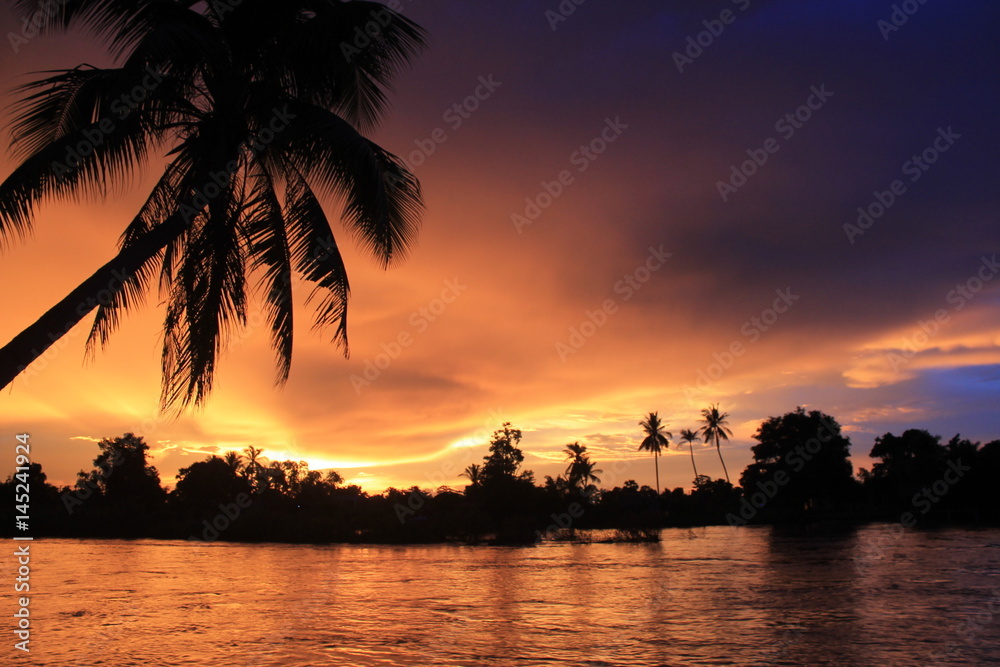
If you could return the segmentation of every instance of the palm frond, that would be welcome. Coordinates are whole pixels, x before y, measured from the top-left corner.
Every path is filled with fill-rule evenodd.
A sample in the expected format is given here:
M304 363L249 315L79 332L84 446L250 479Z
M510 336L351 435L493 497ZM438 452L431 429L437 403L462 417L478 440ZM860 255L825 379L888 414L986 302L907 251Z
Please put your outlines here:
M278 370L277 384L283 384L289 376L293 347L293 330L292 269L291 255L281 206L274 190L274 184L268 173L259 171L253 175L250 195L245 205L247 216L244 222L249 240L250 255L254 268L263 269L264 313L270 327L271 345L275 351Z
M161 89L152 90L148 99L126 107L117 94L151 76L147 71L119 70L69 70L21 88L25 91L34 90L20 102L13 132L14 150L27 156L0 185L0 239L23 235L30 227L34 209L43 199L94 193L103 195L143 165L151 150L163 140L167 116L162 99L150 99L169 93Z
M304 176L344 200L344 222L361 247L372 255L381 266L387 267L403 259L416 238L423 206L419 183L398 158L362 136L345 120L327 110L307 105L295 104L290 106L293 117L278 139L294 160L294 166Z
M239 223L243 200L237 191L244 186L240 179L234 179L222 194L212 201L205 212L195 219L188 234L167 311L162 359L163 377L161 403L164 408L202 404L212 390L217 359L234 329L246 325L245 257L247 241Z
M17 0L14 7L33 24L40 26L39 32L44 34L64 31L77 24L89 29L92 33L107 41L116 56L128 50L150 27L156 20L156 10L165 5L177 5L169 0L60 0L56 2L39 2L35 0Z
M426 46L426 33L416 23L381 3L356 1L319 3L312 18L297 25L293 39L282 43L287 47L278 62L289 62L289 72L294 73L296 91L301 98L337 113L363 132L369 132L377 126L387 111L387 94L393 80Z
M314 328L320 330L330 327L334 329L333 341L344 350L345 357L349 354L347 331L347 308L350 290L346 268L325 213L319 201L302 176L294 171L289 171L285 198L286 202L285 217L289 231L291 256L296 269L315 286L306 303L319 299L316 309Z

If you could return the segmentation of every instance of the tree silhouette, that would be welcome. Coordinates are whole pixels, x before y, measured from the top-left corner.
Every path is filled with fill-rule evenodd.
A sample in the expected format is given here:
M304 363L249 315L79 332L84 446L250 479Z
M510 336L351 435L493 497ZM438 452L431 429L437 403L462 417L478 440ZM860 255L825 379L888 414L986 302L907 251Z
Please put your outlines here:
M149 448L143 438L130 433L126 433L120 437L102 439L98 444L101 453L94 459L94 469L86 473L80 473L80 477L98 489L107 503L120 508L136 507L145 508L157 505L166 497L160 485L158 471L146 461Z
M604 471L595 467L596 464L589 458L586 458L577 462L574 468L574 476L581 491L585 490L595 484L600 483L600 479L597 474Z
M554 478L547 474L544 479L544 489L553 497L557 499L565 499L571 493L572 489L568 479L562 475L558 475Z
M251 445L244 450L246 456L247 462L243 468L243 475L247 480L252 490L256 492L261 490L267 484L267 477L265 472L265 468L261 462L263 449L257 448Z
M567 455L567 460L577 460L587 456L586 450L586 446L582 445L578 442L574 442L565 446L564 451Z
M0 507L0 519L7 527L15 526L15 517L29 516L32 533L36 535L58 535L65 525L74 518L72 513L81 502L63 503L60 489L48 483L46 474L39 462L31 462L26 466L27 470L15 470L0 485L0 498L8 499L4 507ZM69 492L68 487L64 487L63 492Z
M224 455L223 459L226 464L234 474L239 474L242 468L242 458L237 451L229 451Z
M658 471L658 459L661 449L669 447L669 439L673 435L669 432L664 430L664 425L658 416L658 412L651 412L644 420L639 423L646 437L644 438L639 447L639 451L648 451L652 453L654 457L657 497L660 493L660 489Z
M460 475L466 477L469 479L471 485L478 485L482 479L482 467L478 464L470 464Z
M684 429L680 431L680 440L689 444L691 458L696 484L699 477L696 466L693 451L693 442L699 440L698 434L694 431L690 429Z
M714 442L721 462L723 467L727 483L729 480L728 471L721 453L720 443L720 439L728 440L728 437L732 435L732 431L728 428L727 423L728 413L720 413L718 405L712 405L707 409L703 409L702 412L704 426L701 430L702 436L705 442Z
M483 519L480 528L486 527L495 532L496 539L500 542L526 540L532 535L535 528L533 517L538 510L540 497L544 492L534 486L534 475L532 471L522 469L524 454L519 446L523 433L506 422L493 433L489 446L489 453L485 456L479 475L479 483L466 486L465 495L477 512L482 512Z
M591 483L599 483L600 479L597 475L601 470L595 468L595 464L590 459L585 446L576 442L566 446L565 451L569 464L565 473L570 488L575 488L583 492Z
M923 487L932 484L940 477L949 457L948 450L940 443L941 437L920 429L907 429L900 437L890 433L877 437L869 455L875 462L872 468L869 486L877 500L906 506L914 495Z
M518 448L522 435L521 430L512 428L510 422L506 422L494 433L489 446L489 455L485 456L482 471L483 482L509 479L530 478L530 471L519 472L520 466L524 458L523 452Z
M752 448L755 462L746 468L741 478L741 485L745 496L757 495L766 502L768 513L778 509L797 513L827 505L843 505L849 498L855 486L850 458L850 440L841 434L841 428L834 418L819 411L806 411L800 407L796 411L769 418L762 423L753 437L759 443Z
M217 513L219 504L230 503L241 493L250 493L249 483L229 464L229 455L224 459L213 455L205 460L194 463L190 466L180 469L177 475L177 481L172 500L180 505L184 511L198 516Z
M908 429L900 436L887 433L877 438L869 456L874 459L882 459L873 465L871 473L875 479L884 480L892 485L906 483L918 485L932 482L939 476L948 452L940 443L941 437L933 435L926 430Z
M0 387L4 386L93 309L98 309L87 344L89 354L106 344L125 313L138 305L156 281L166 304L163 341L161 406L202 405L211 391L219 354L233 333L246 324L249 275L259 280L280 385L288 378L292 352L292 271L313 287L316 328L333 327L333 341L347 354L348 275L320 199L331 194L343 202L343 219L351 235L384 268L402 259L415 238L423 205L418 182L399 159L366 137L387 111L386 87L423 45L423 29L398 13L375 3L268 0L251 3L180 3L156 1L76 0L38 5L34 0L19 0L15 5L46 33L83 25L108 41L121 67L73 67L23 85L13 127L12 146L21 162L0 186L0 241L27 234L37 205L44 200L89 192L106 193L153 158L166 154L170 161L141 209L122 235L118 254L0 350ZM364 50L344 50L379 10L380 28Z
M265 481L263 488L264 492L271 492L271 495L290 495L292 487L286 468L281 461L270 461L270 464L263 469L263 477Z

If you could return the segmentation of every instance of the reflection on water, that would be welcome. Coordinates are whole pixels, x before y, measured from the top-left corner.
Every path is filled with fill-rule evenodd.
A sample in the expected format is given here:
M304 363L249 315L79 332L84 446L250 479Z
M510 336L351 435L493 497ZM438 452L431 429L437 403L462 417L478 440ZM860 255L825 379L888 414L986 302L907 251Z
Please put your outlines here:
M870 526L840 532L728 527L666 530L659 544L546 544L535 547L230 545L218 543L46 540L33 543L32 595L33 631L31 657L19 663L48 666L85 665L309 666L316 665L472 665L977 664L1000 659L1000 530L897 531L891 526Z

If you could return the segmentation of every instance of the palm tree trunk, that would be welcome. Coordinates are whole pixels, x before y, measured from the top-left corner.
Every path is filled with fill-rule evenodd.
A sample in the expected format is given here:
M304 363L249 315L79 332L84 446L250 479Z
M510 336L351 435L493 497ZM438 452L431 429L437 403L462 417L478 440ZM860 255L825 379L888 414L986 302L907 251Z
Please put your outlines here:
M0 349L0 389L7 386L36 359L98 306L101 299L105 300L141 267L147 261L183 232L187 224L180 214L175 214L159 225L134 244L122 250L44 314Z
M692 460L692 464L695 476L695 480L697 481L698 475L696 467L695 460L693 453L693 444L689 442L689 447Z
M658 456L659 456L658 452L654 452L654 458L656 478L657 496L659 500L660 492L660 486L658 472Z
M731 482L730 481L727 468L726 467L721 452L721 448L720 448L718 435L716 435L715 442L717 449L718 454L720 458L720 462L722 463L726 477L727 483Z

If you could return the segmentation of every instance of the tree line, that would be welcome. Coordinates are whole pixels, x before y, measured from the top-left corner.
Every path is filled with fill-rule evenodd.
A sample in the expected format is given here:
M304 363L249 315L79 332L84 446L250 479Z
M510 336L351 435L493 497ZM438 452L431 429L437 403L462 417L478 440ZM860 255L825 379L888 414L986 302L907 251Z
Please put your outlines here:
M677 447L688 447L694 476L691 488L659 489L659 454L675 443L656 411L639 421L642 437L638 450L652 453L657 489L629 480L612 488L600 488L602 469L580 441L565 445L565 472L536 483L534 472L523 467L522 432L507 422L494 432L482 461L464 469L465 488L393 489L371 495L333 471L310 470L307 462L268 460L256 446L212 456L179 470L173 490L164 489L143 438L131 433L101 440L92 469L79 472L75 485L58 488L49 484L39 462L0 483L0 493L12 500L18 483L30 486L32 531L38 536L142 538L249 541L407 543L411 542L526 543L544 539L580 539L580 529L607 529L606 539L630 541L655 540L660 527L812 521L899 521L908 527L940 521L1000 522L1000 508L991 486L1000 473L1000 439L981 445L956 435L948 441L919 428L877 436L870 452L874 465L855 474L850 459L850 441L833 416L801 408L763 421L754 435L753 462L742 472L738 485L698 473L693 443L702 438L722 458L720 442L732 435L725 414L714 405L703 411L700 429L682 429ZM13 503L4 503L6 532L13 530Z

